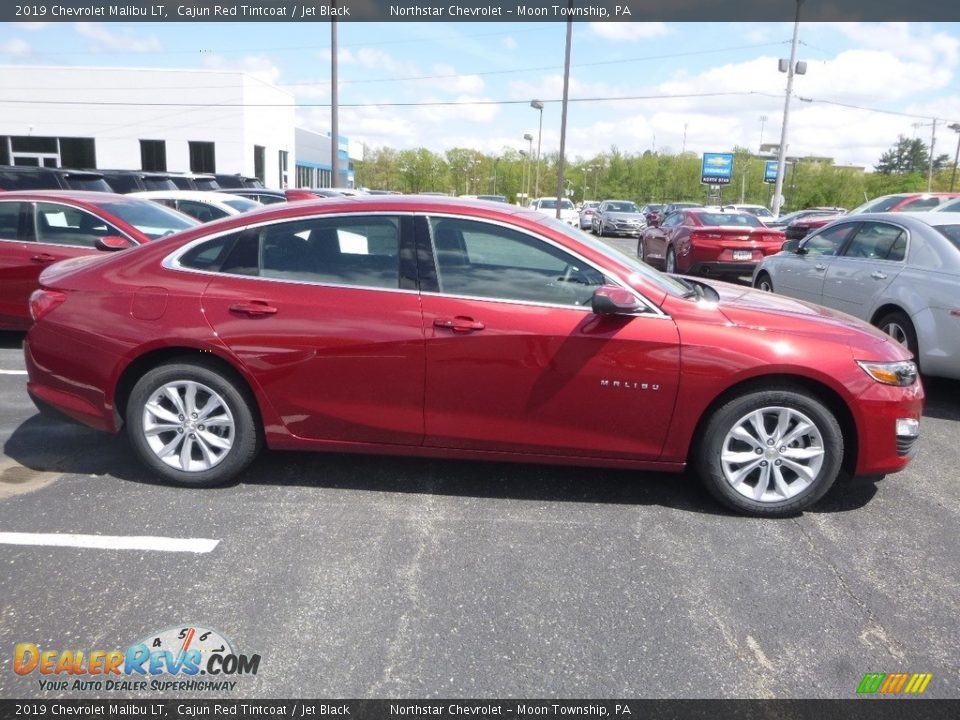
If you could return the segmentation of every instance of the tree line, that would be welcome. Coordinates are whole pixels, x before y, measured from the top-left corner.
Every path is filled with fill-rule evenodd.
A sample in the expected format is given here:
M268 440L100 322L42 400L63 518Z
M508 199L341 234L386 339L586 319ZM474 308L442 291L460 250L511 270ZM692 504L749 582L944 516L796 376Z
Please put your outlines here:
M517 149L507 147L499 154L485 154L469 148L455 148L439 154L424 148L402 150L379 148L365 151L364 160L354 163L355 185L369 188L394 190L406 193L443 192L452 195L502 194L513 204L537 196L536 161ZM709 189L701 183L701 156L691 153L652 152L626 153L615 147L591 158L578 157L566 163L563 193L577 203L584 200L625 199L641 204L680 201L716 201L708 197ZM876 173L860 168L837 166L828 158L802 158L787 167L784 183L785 208L789 210L818 206L854 207L882 194L926 190L929 152L921 140L902 138L876 162ZM774 185L764 182L766 157L757 157L746 148L735 148L732 183L722 188L722 203L741 202L771 206ZM539 196L556 196L559 152L542 156L539 171ZM954 166L947 154L935 158L932 190L949 190Z

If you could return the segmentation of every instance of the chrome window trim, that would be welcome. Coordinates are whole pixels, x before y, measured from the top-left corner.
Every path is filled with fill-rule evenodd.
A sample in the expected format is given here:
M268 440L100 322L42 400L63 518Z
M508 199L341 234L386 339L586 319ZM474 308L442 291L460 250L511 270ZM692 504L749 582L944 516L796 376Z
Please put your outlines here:
M575 251L545 236L534 233L526 229L498 220L455 213L418 213L428 219L434 217L440 217L471 220L500 226L544 242L584 263L621 288L630 292L651 312L639 311L629 314L638 317L660 316L666 318L670 317L653 303L633 288L623 282L620 278L611 276L610 273ZM587 306L570 305L517 300L509 298L493 298L486 296L467 296L450 294L440 291L423 291L424 295L439 295L474 300L481 300L548 307L556 307L592 310ZM431 225L430 230L431 247L436 259L436 248ZM438 280L441 273L437 266Z
M644 296L617 277L611 277L609 273L578 253L544 236L506 222L479 216L448 212L428 213L421 211L363 211L353 210L336 213L320 213L296 217L284 217L262 222L245 224L195 239L173 251L161 261L161 267L169 270L218 277L243 277L254 280L320 287L329 287L449 297L459 299L504 303L513 303L530 306L571 309L593 312L588 306L564 305L500 298L458 295L436 292L395 288L378 288L369 286L238 275L187 267L180 264L180 258L196 246L232 234L288 222L299 222L322 218L377 216L402 217L447 217L496 224L546 242L576 258L611 280L618 286L631 292L649 311L638 311L629 315L636 317L651 317L659 319L670 319L669 315ZM435 251L431 229L430 238L431 246Z

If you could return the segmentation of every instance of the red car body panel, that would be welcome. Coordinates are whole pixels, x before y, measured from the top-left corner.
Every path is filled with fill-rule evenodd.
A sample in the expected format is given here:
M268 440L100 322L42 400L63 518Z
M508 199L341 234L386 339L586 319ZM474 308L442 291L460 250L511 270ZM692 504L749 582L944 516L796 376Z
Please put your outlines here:
M897 418L921 416L923 386L893 387L876 384L854 361L909 360L909 351L851 317L787 298L716 282L719 301L683 299L594 247L544 223L542 216L516 208L427 197L372 196L273 206L199 227L136 249L71 268L53 267L40 279L44 287L65 292L66 300L35 323L24 346L32 395L93 427L115 432L122 426L117 403L143 364L183 352L210 353L225 361L245 380L255 398L268 445L274 448L516 460L663 470L682 470L705 412L729 390L747 382L791 381L816 387L850 418L857 473L872 474L901 470L910 459L896 454L893 426ZM601 266L608 277L637 291L660 311L631 316L599 315L584 307L555 307L406 290L377 290L261 280L162 267L164 258L194 239L260 222L354 211L472 217L531 230ZM276 314L249 315L231 307L276 307Z

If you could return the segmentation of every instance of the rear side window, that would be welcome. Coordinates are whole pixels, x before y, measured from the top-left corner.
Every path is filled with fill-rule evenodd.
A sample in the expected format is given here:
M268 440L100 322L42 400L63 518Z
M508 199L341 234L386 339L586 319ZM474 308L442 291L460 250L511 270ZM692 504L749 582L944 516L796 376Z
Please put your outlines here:
M22 205L18 202L0 202L0 239L14 240L18 239L20 209Z
M88 212L65 205L53 203L36 203L36 223L37 241L46 243L90 247L95 247L96 239L109 235L124 235L119 230L100 218Z
M372 288L395 289L400 287L400 218L379 217L321 218L276 224L244 231L232 237L236 240L219 266L219 272L283 280ZM218 250L211 245L221 240L199 246L181 258L181 265L200 269L211 268L218 262Z
M931 197L927 198L918 198L907 203L898 209L898 211L909 212L914 212L926 210L934 208L940 205L942 201L940 197Z
M865 222L859 228L844 251L844 256L876 260L902 261L905 257L907 238L906 231L899 227L885 223L873 222Z

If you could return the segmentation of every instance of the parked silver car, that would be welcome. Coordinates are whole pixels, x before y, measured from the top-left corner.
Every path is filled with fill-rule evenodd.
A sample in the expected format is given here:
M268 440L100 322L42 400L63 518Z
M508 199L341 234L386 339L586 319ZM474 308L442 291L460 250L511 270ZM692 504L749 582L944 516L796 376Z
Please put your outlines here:
M929 212L925 213L868 213L843 217L812 233L802 240L788 240L780 253L765 258L754 271L753 286L837 309L865 320L882 329L910 349L925 374L960 379L960 213Z
M634 202L624 200L604 200L593 214L591 231L601 237L608 234L633 236L637 238L646 226L646 218Z

